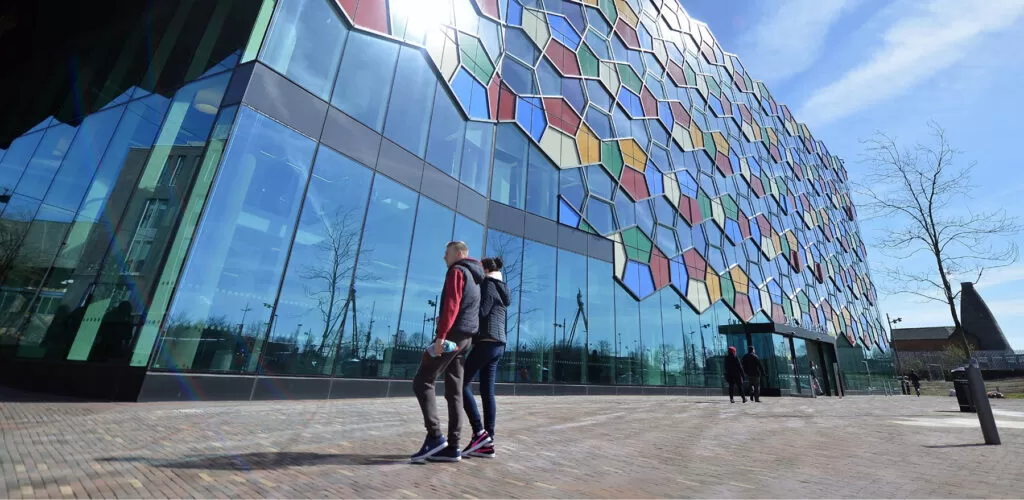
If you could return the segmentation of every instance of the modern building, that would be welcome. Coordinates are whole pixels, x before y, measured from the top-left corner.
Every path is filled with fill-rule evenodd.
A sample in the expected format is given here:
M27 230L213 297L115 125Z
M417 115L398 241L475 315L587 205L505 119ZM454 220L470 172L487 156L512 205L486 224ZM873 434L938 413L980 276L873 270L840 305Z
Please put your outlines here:
M434 327L446 241L464 240L475 255L502 255L514 297L501 391L518 394L720 393L725 348L755 345L770 373L767 384L775 394L806 394L813 374L826 393L865 390L893 370L842 161L834 156L675 0L195 0L176 2L103 1L52 8L44 3L18 2L0 8L0 44L20 49L3 53L0 138L0 367L3 382L34 389L130 400L379 396L410 393L408 383Z

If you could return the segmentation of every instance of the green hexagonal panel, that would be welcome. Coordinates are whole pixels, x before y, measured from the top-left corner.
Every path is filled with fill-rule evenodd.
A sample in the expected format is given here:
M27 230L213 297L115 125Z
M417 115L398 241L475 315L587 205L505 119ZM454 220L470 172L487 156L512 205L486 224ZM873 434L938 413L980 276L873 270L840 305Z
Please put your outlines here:
M652 242L639 228L633 227L622 232L623 243L625 244L626 251L629 258L646 264L650 263L652 247Z

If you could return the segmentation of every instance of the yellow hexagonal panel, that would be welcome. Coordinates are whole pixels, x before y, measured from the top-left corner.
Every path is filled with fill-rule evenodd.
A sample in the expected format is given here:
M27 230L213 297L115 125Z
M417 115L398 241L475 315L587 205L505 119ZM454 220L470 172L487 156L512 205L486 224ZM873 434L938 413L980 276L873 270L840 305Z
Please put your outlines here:
M600 141L586 123L583 123L576 137L577 144L579 149L581 162L584 164L595 164L600 162L600 152L601 148Z
M628 23L631 27L636 28L639 22L639 18L637 15L625 0L616 0L615 3L616 7L621 19Z
M722 297L721 285L720 278L716 272L708 265L705 280L707 284L709 297L712 303L719 301Z
M625 165L644 173L646 168L647 156L643 149L633 138L618 141L621 149Z
M735 266L729 271L736 291L739 293L748 294L749 292L749 278L740 266Z
M714 131L712 134L714 142L718 152L728 155L730 151L730 145L726 137L720 132Z

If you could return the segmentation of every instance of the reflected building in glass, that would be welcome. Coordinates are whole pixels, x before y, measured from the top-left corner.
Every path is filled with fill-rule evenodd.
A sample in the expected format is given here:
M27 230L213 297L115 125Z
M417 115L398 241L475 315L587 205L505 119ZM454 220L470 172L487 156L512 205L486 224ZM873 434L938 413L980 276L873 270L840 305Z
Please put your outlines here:
M114 20L77 7L57 15L53 25L74 43L5 55L21 82L4 83L4 109L13 110L0 132L0 377L30 389L126 400L319 398L404 395L435 326L447 241L464 240L475 256L502 256L512 295L508 326L509 347L499 374L509 394L719 394L726 348L755 346L766 366L768 394L807 393L816 379L822 394L867 390L893 371L843 165L714 39L706 25L690 18L675 0L238 0L133 4ZM39 7L11 13L12 27L0 33L3 44L29 39Z

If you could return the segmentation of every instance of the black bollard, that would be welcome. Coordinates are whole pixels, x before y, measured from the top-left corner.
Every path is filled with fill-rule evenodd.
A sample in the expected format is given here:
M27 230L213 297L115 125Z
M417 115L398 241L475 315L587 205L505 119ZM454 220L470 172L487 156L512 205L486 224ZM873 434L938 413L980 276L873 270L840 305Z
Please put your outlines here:
M979 420L979 421L986 445L1000 445L1001 443L991 407L985 389L984 383L977 358L971 358L970 362L967 368L968 386Z

